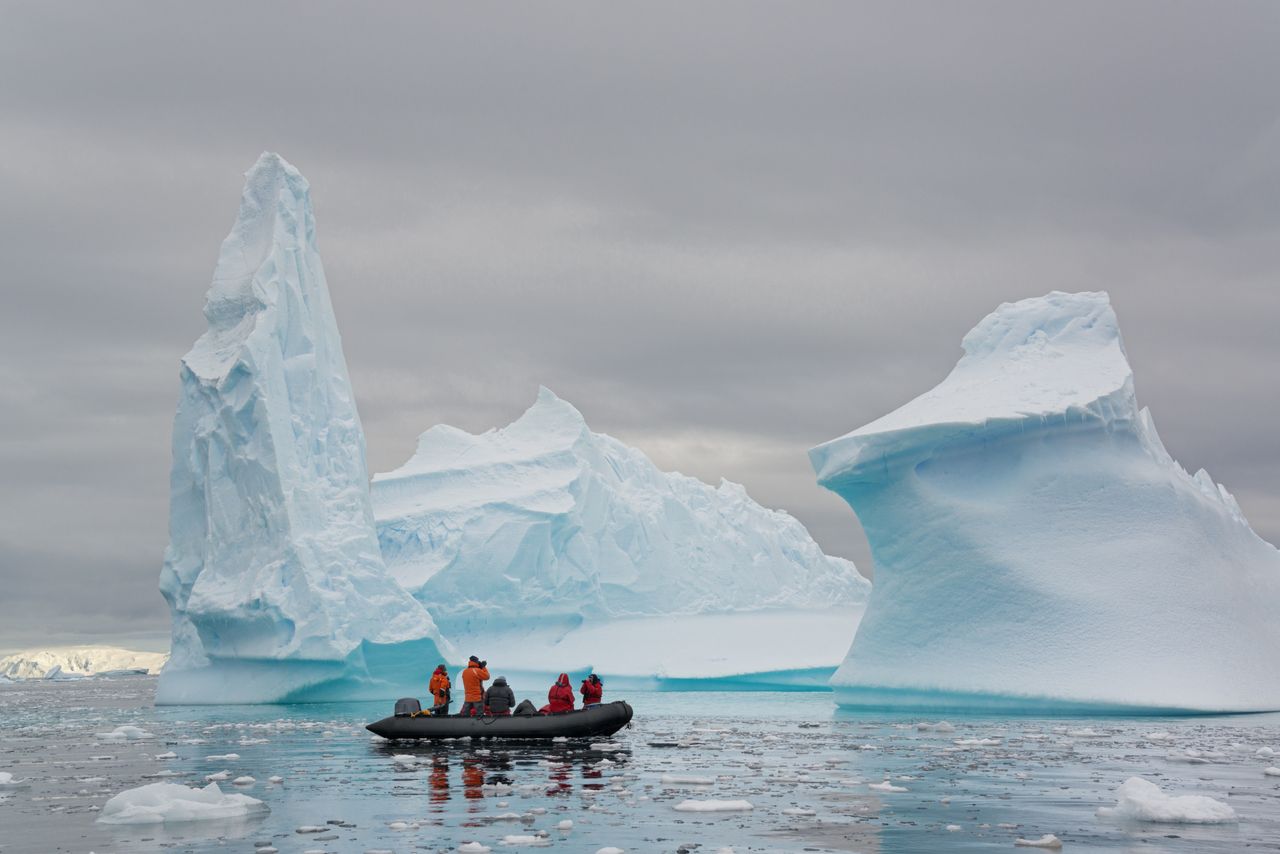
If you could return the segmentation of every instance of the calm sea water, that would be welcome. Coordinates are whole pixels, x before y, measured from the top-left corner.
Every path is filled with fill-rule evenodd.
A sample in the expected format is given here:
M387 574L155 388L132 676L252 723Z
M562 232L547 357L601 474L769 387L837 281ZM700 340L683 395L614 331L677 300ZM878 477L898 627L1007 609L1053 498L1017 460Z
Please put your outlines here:
M799 851L911 852L1013 850L1014 840L1056 833L1068 851L1224 852L1280 850L1280 778L1263 776L1263 768L1280 762L1256 755L1261 747L1280 751L1280 715L1205 718L1099 719L950 718L956 732L918 729L921 717L838 713L827 694L628 693L638 718L603 751L583 742L512 748L497 743L457 742L437 746L391 744L374 739L362 725L389 713L389 704L154 708L154 679L0 685L0 769L29 780L28 788L0 791L0 852L226 851L251 853L268 844L282 852L451 851L472 840L500 851L537 847L588 853L610 845L631 851L764 852ZM264 800L271 812L257 819L168 826L108 826L96 822L99 808L119 791L164 779L194 785L222 770L257 778L251 786L222 786ZM1124 824L1096 817L1097 807L1114 804L1116 786L1132 775L1145 776L1172 794L1204 794L1231 804L1240 820L1228 825ZM674 809L685 799L746 799L754 808L747 812L693 813ZM155 737L114 743L94 735L123 724L137 725ZM711 785L663 783L664 774L704 777ZM880 792L867 786L887 779L905 792ZM538 844L502 844L507 837L536 837ZM325 826L321 833L297 833L306 826Z

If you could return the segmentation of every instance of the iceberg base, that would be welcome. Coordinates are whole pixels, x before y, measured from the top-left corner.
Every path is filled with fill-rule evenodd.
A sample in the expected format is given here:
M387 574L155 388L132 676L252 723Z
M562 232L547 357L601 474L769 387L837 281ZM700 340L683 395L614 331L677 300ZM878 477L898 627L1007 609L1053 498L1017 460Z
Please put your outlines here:
M876 686L847 686L834 686L834 698L841 710L864 712L908 712L960 714L989 714L1039 716L1175 716L1256 713L1263 709L1221 709L1142 705L1075 699L1062 699L1045 696L934 691Z
M161 674L156 696L156 705L201 705L323 702L396 699L421 693L427 677L436 664L446 661L435 643L429 638L395 644L378 644L365 641L343 660L216 659L207 666L181 670L170 663Z

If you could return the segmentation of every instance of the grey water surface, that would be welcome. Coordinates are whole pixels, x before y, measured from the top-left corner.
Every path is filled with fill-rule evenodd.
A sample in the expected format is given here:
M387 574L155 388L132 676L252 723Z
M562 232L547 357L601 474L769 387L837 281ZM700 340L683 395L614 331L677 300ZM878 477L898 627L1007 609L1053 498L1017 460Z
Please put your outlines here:
M913 852L1015 850L1016 839L1058 835L1067 851L1184 852L1280 851L1280 779L1262 773L1280 760L1256 753L1264 747L1280 753L1280 715L1171 718L1091 718L951 717L955 732L920 726L933 720L916 715L844 713L823 693L606 693L606 699L629 699L636 711L635 723L603 745L575 741L532 746L468 740L438 744L388 743L370 735L362 725L390 713L390 703L156 708L154 678L0 684L0 769L28 782L25 788L0 789L0 852L278 851L282 852L451 851L470 841L500 851L539 847L589 853L611 846L631 851L764 852L801 851ZM260 818L167 825L110 826L95 821L107 799L123 790L159 781L205 786L205 776L224 771L256 779L250 786L219 785L262 800L271 810ZM1148 778L1170 794L1203 794L1229 803L1240 820L1222 825L1123 823L1096 816L1098 806L1114 805L1116 786L1134 774ZM684 812L675 807L689 800L747 800L751 810L716 813ZM137 725L153 737L119 742L98 736L123 724ZM706 784L663 781L664 775L702 778ZM875 791L869 785L887 780L904 791Z

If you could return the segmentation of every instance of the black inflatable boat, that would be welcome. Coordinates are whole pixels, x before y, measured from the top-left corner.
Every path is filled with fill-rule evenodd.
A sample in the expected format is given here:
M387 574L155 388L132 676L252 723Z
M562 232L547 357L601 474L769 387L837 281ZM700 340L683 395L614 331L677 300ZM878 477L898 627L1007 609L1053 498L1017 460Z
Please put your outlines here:
M633 709L624 701L615 701L565 713L524 716L487 716L465 717L458 715L440 716L401 714L391 716L366 726L369 731L388 739L442 739L463 737L544 740L558 737L577 738L610 736L625 727L633 718Z

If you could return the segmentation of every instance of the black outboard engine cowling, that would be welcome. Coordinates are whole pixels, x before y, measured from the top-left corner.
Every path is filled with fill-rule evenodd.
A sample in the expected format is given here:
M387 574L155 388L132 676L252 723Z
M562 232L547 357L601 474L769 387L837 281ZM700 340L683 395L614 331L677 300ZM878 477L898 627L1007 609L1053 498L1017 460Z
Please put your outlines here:
M421 712L421 706L419 701L415 698L403 698L396 701L394 713L395 716L411 716Z

